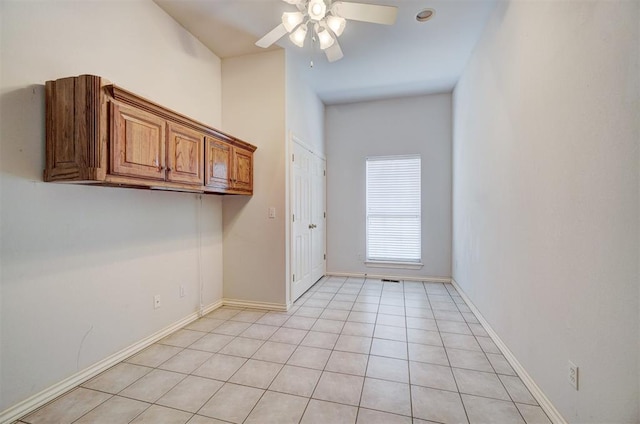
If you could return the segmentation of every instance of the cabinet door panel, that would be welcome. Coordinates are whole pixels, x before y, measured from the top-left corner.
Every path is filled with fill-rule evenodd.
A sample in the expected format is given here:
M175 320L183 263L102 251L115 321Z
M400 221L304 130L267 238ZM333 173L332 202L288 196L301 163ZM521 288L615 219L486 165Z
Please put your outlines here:
M246 150L238 148L234 148L234 170L233 185L234 189L238 190L251 192L253 189L253 174L252 153Z
M199 185L203 185L202 163L204 135L196 131L178 124L170 123L169 128L168 150L167 167L168 167L167 180L170 181Z
M164 159L165 155L165 120L142 111L111 103L112 143L110 151L111 167L111 174L148 178L161 180L165 179Z
M205 185L223 190L229 189L229 184L231 168L231 146L215 138L207 137L206 140L207 145L206 154Z

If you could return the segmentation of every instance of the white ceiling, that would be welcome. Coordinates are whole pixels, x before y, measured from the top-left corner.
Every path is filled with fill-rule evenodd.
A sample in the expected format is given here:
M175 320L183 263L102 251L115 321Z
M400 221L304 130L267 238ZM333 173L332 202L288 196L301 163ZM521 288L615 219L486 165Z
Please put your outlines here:
M325 104L345 103L379 98L452 91L483 29L487 19L497 0L358 0L366 3L398 6L398 18L395 25L389 26L352 21L348 21L345 31L339 39L344 55L342 60L329 64L322 51L308 40L303 49L293 45L285 35L277 45L286 49L293 59L301 64L300 71ZM257 40L278 24L283 11L295 11L295 7L280 0L153 0L163 9L221 58L237 56L265 51L253 45ZM424 8L433 8L436 12L432 19L423 23L417 22L414 15ZM312 60L314 67L308 66Z

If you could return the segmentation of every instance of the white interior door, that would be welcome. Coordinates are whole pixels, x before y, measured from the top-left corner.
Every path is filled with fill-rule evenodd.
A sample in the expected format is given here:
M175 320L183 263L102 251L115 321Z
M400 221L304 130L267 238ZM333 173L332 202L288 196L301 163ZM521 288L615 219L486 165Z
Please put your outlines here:
M325 161L313 154L311 162L311 224L312 228L311 235L311 278L314 283L325 275L325 266L326 262L325 247L325 239L326 229L325 222L326 218L325 207Z
M313 283L311 273L311 183L310 174L311 160L310 153L294 142L294 152L292 158L293 163L292 170L293 188L292 203L292 231L293 239L291 268L292 274L291 294L293 302L306 291Z
M292 170L292 187L291 210L292 214L291 279L291 297L293 302L325 274L325 227L325 161L297 143L293 143Z

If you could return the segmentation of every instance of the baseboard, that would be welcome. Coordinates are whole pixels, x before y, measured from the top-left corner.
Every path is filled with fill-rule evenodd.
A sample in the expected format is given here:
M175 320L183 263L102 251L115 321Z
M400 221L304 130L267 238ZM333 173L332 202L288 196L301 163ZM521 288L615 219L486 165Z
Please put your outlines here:
M385 274L356 273L336 272L327 272L325 276L348 277L361 278L388 279L411 281L433 282L442 283L447 283L451 282L451 277L437 277L417 276L419 277L411 276L404 276Z
M203 316L209 313L222 306L223 306L223 300L219 300L219 301L209 305L209 306L203 308L200 316Z
M567 424L567 422L524 368L490 325L470 299L453 278L451 282L465 302L475 315L481 324L515 371L549 418L553 424Z
M120 362L133 355L170 334L194 321L200 317L200 313L197 311L143 339L75 374L63 380L11 407L0 413L0 423L3 424L11 423L33 411L73 388L81 384ZM223 304L221 300L203 308L203 314L209 313Z
M263 302L259 302L225 298L222 302L224 306L234 306L246 308L259 309L281 311L287 311L287 305L285 304Z

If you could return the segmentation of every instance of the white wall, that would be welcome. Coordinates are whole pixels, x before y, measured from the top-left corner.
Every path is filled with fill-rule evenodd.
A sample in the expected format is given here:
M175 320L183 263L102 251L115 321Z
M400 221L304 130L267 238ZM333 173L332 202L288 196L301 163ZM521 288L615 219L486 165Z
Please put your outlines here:
M84 73L99 74L124 87L196 119L219 127L221 120L221 79L219 59L150 1L102 1L98 2L2 1L1 35L0 164L1 237L1 348L0 411L24 399L198 310L200 276L205 284L204 303L209 305L222 297L222 198L208 195L201 201L193 194L77 186L41 182L44 165L44 81ZM160 293L164 306L154 311L151 297ZM178 284L185 284L186 296L179 299Z
M291 183L291 161L294 139L296 143L301 143L318 157L325 158L325 140L324 129L325 107L306 79L314 70L309 68L308 58L285 52L286 66L286 131L287 135L286 154L286 216L292 217L290 206L292 200ZM292 274L291 269L292 257L291 244L291 219L286 219L286 279L287 289L286 294L287 302L291 301L289 292Z
M532 377L570 423L638 423L638 370L639 138L639 3L630 1L550 2L512 2L499 3L454 93L454 249L453 276ZM581 389L576 392L567 382L568 359L580 366Z
M451 269L451 94L438 94L349 104L326 106L327 198L327 272L420 277L449 277ZM402 154L421 154L422 160L422 269L414 270L367 267L364 263L366 252L366 235L365 162L367 156L404 155Z
M285 176L286 172L285 97L285 63L284 50L275 51L224 59L222 65L223 84L222 88L223 130L257 146L254 158L254 195L250 197L225 196L223 203L224 249L224 298L229 299L277 304L284 306L286 302L285 241ZM276 219L268 219L269 207L276 207Z
M286 118L287 132L292 132L295 136L309 147L319 156L325 156L324 121L325 106L304 78L314 70L309 68L308 57L301 58L292 54L286 53Z

